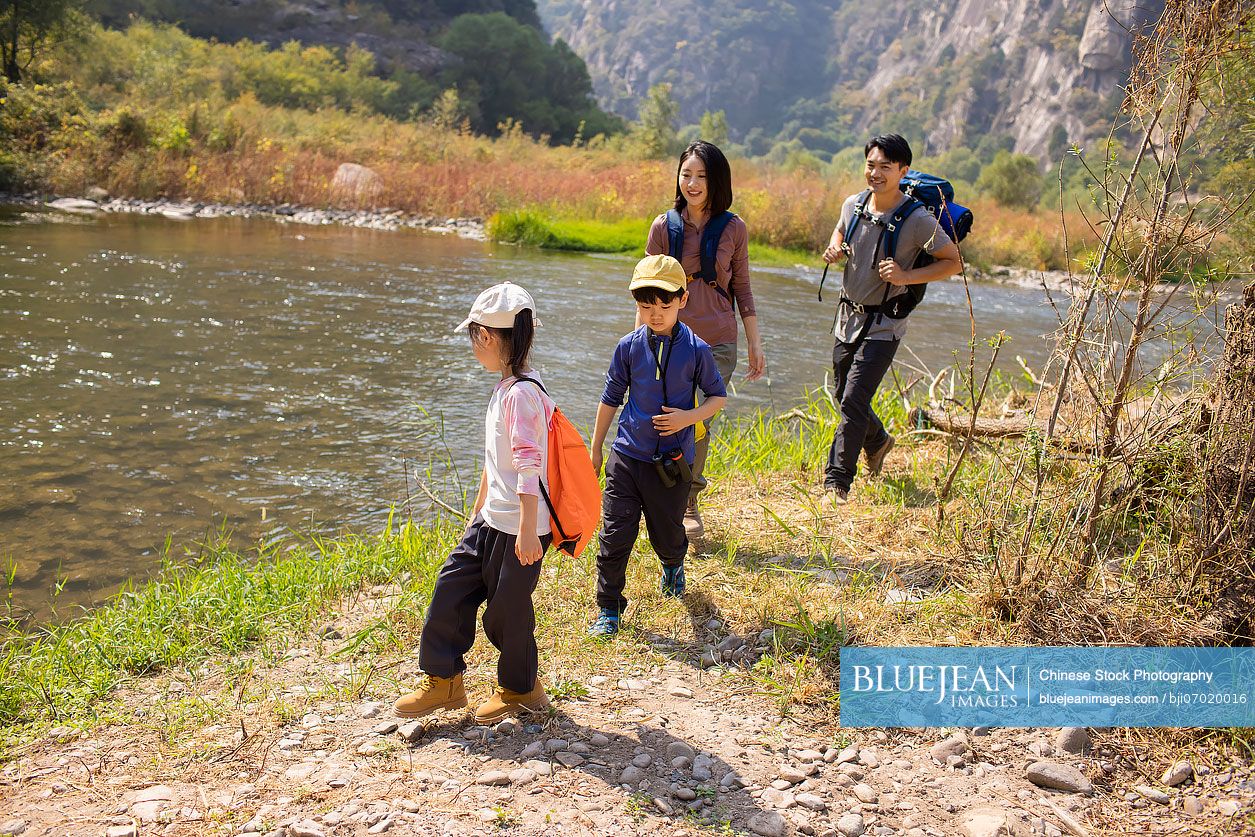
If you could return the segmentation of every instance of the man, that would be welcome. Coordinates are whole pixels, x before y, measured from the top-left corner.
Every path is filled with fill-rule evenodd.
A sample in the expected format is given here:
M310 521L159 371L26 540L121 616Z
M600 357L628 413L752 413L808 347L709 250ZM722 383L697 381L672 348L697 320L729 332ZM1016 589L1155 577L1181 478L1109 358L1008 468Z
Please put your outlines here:
M866 451L868 470L877 475L895 442L872 409L873 398L906 332L906 316L892 316L901 309L891 302L907 293L906 286L940 280L962 271L960 252L926 208L920 207L896 224L896 213L908 199L898 188L913 158L907 141L897 134L873 137L865 146L865 180L869 190L847 198L823 258L829 265L847 257L836 326L833 359L835 393L841 413L825 469L825 506L845 505L855 476L859 454ZM886 237L891 231L897 237L894 258L885 258ZM912 268L922 251L932 256L932 263ZM846 241L847 230L857 215L850 241Z

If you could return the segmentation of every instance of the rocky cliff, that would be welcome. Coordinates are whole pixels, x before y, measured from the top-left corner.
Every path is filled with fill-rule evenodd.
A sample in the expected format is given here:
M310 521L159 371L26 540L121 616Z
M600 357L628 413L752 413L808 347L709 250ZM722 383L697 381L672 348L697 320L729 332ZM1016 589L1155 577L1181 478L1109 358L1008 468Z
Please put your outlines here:
M888 4L859 0L670 0L666 3L613 0L539 0L542 19L553 34L563 37L587 62L601 103L628 118L652 83L671 81L684 123L695 123L706 110L725 109L733 139L761 147L795 140L811 150L831 152L877 130L899 130L934 154L962 144L973 148L992 138L1044 160L1055 156L1071 144L1105 136L1121 99L1136 31L1161 13L1163 0L898 0Z

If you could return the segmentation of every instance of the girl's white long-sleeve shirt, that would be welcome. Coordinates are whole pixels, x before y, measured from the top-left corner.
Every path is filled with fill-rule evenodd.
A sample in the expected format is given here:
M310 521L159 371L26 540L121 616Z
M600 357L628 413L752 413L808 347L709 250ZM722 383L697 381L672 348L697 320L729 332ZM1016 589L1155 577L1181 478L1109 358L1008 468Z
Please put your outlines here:
M507 534L519 535L521 519L520 493L537 496L536 535L550 533L550 515L540 491L542 480L547 487L548 443L548 427L555 403L536 385L509 377L501 381L494 389L485 419L485 467L487 475L487 495L481 513L490 527ZM540 381L536 372L528 372L527 377Z

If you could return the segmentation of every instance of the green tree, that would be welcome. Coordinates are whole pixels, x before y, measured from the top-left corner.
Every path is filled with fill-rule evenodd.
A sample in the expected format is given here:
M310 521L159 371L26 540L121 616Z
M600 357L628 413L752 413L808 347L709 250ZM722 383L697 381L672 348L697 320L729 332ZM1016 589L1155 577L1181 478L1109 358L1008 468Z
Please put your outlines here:
M977 188L993 197L997 202L1005 206L1030 209L1036 206L1042 197L1044 182L1035 159L1027 155L1013 153L1004 150L997 153L991 163L983 169L977 182Z
M11 83L18 83L34 60L49 46L73 33L80 22L80 10L84 0L0 0L0 59L6 79Z
M678 106L672 95L672 85L664 82L653 85L649 90L639 110L640 118L633 132L635 142L641 154L648 159L664 159L679 152L676 124L678 113Z
M723 149L727 147L729 140L729 131L725 111L721 109L714 112L706 111L701 118L699 133L700 139L707 141Z

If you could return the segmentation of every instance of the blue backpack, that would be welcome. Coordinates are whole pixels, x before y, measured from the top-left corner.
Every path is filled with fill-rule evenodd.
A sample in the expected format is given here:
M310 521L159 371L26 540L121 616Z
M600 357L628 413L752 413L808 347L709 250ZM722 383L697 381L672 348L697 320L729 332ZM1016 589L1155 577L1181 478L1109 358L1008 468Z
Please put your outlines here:
M703 230L700 248L700 270L693 274L694 278L700 278L735 307L735 301L729 292L717 284L716 256L721 237L730 222L737 216L733 213L726 210L721 214L708 220ZM665 213L669 240L669 255L680 262L683 251L684 225L683 219L677 210L672 209Z
M896 246L902 225L911 214L922 208L927 209L934 217L950 239L957 243L965 239L971 229L974 217L970 209L955 202L953 186L945 178L909 169L898 186L908 199L897 208L888 220L877 219L865 209L872 193L867 189L861 194L844 234L844 241L849 243L861 219L882 227L877 247L888 258L896 258ZM905 286L906 292L889 300L890 285L886 284L884 300L877 306L865 306L867 310L897 319L905 317L924 299L928 283ZM921 267L936 261L927 252L921 251L909 269Z

